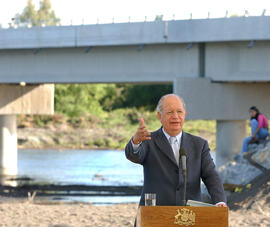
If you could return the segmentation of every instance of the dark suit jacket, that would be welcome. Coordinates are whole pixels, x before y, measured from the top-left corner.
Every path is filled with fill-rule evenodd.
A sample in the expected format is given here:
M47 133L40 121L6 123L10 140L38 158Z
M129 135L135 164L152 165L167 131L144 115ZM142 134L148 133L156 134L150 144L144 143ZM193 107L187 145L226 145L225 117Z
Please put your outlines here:
M131 141L126 145L125 152L127 159L135 163L143 164L144 174L144 183L140 201L140 205L144 205L144 193L156 193L156 205L173 206L178 205L182 205L184 187L181 160L178 168L171 146L161 129L151 133L151 140L146 140L141 144L137 153L134 153ZM215 166L209 152L210 150L207 141L199 137L194 136L187 133L183 132L181 142L181 146L186 150L187 156L187 199L201 201L201 194L200 179L202 179L205 184L212 199L213 203L222 202L226 202L223 186L219 176L215 169Z

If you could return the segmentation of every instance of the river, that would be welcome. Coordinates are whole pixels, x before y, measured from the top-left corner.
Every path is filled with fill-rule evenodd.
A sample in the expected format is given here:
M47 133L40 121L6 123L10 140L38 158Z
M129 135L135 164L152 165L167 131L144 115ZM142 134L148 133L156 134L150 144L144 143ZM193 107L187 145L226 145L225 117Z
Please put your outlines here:
M127 160L123 151L105 150L22 150L18 150L18 172L17 179L29 179L26 181L17 181L21 184L29 184L42 185L46 184L61 185L112 186L141 186L143 183L143 169L141 165L135 164ZM87 202L97 204L131 203L139 201L139 196L104 196L59 196L52 198L42 196L43 199L52 199L69 201ZM215 152L211 154L215 157Z
M54 150L20 150L18 153L18 172L19 176L26 176L34 179L34 181L38 183L67 184L94 185L142 185L143 179L142 167L140 165L134 164L127 160L123 151L103 150L66 150L62 151Z

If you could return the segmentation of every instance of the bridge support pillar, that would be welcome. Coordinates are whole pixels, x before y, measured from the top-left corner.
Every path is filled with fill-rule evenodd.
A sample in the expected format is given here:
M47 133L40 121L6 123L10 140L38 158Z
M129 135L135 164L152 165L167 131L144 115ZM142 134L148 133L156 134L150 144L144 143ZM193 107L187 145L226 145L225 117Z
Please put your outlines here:
M16 119L16 115L0 115L0 164L1 172L2 172L6 175L16 175L17 173L17 134Z
M34 84L28 85L24 83L19 84L0 84L0 184L5 185L9 185L16 186L16 181L10 181L10 176L17 176L17 138L16 115L23 114L35 114L39 115L44 114L53 114L54 110L54 84Z
M246 135L246 121L244 120L217 120L216 129L216 163L217 167L218 167L231 160L232 160L235 155L240 153L241 148L243 140Z

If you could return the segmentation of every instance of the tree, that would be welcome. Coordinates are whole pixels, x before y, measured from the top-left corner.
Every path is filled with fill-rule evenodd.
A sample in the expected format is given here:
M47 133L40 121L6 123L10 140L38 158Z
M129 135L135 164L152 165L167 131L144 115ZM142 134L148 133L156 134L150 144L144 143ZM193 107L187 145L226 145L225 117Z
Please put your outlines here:
M156 15L155 20L156 21L163 21L163 15Z
M121 94L122 97L125 97L122 103L122 107L134 107L139 108L143 107L147 110L151 110L151 111L155 110L157 104L159 99L164 95L173 92L173 88L171 84L153 84L149 85L145 84L146 85L124 85Z
M40 8L37 13L38 18L39 26L44 24L45 25L49 26L56 25L60 23L60 19L56 17L54 10L51 9L51 4L50 0L44 0L40 2Z
M32 0L28 0L27 5L21 14L16 14L15 19L15 24L19 26L43 26L41 25L51 26L60 24L60 19L56 17L54 10L51 9L51 4L50 0L46 0L40 1L40 8L36 11L35 6Z
M70 117L76 117L90 113L96 115L102 115L103 110L111 111L114 102L116 102L116 89L115 85L111 84L62 84L57 84L55 87L55 112L62 113Z
M24 9L22 13L23 14L16 14L15 19L15 24L24 26L31 25L33 26L37 26L37 13L35 9L35 5L33 4L32 0L28 0L27 5Z

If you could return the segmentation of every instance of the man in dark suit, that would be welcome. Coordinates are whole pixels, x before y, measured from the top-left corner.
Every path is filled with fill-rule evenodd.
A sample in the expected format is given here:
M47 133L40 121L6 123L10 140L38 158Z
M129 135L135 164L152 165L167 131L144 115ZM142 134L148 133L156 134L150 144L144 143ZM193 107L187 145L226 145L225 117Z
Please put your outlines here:
M179 148L184 148L186 152L187 174L187 199L201 201L201 195L200 180L202 179L206 186L214 204L218 206L226 206L226 199L222 183L219 177L209 151L210 151L207 141L199 137L183 132L182 129L186 115L185 104L181 97L173 94L169 94L162 97L159 102L157 108L157 113L162 126L159 130L149 133L141 117L140 124L138 129L132 138L126 146L125 151L126 156L130 161L143 165L144 171L144 183L139 205L145 205L144 193L156 193L156 205L173 206L182 205L183 198L184 182L179 152Z

